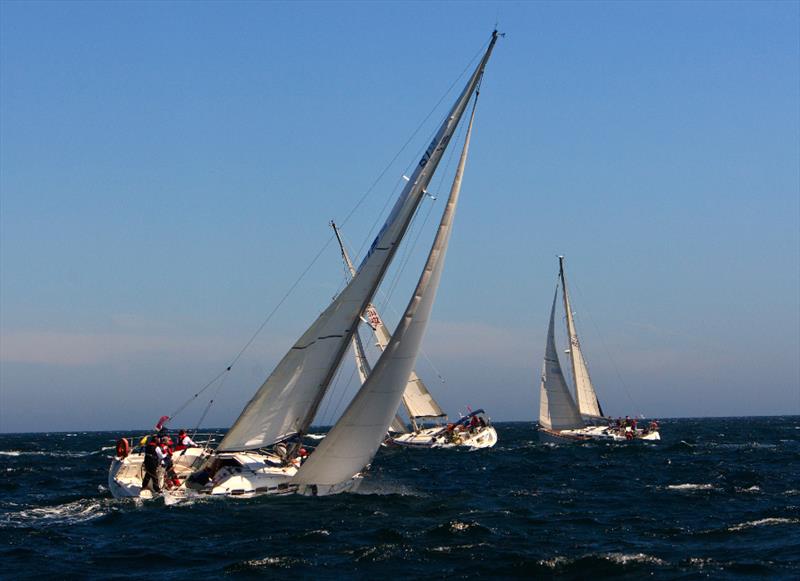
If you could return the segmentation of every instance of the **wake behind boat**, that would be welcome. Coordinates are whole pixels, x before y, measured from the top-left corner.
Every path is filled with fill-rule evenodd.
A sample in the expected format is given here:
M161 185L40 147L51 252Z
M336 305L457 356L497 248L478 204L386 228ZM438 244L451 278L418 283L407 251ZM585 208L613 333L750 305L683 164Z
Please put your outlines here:
M652 422L645 428L638 428L636 420L627 419L615 421L604 416L589 374L577 334L564 271L564 256L559 256L559 279L562 292L569 346L568 350L574 379L576 400L572 397L560 364L555 339L555 315L559 285L557 285L551 309L540 388L539 436L542 441L555 443L597 440L616 442L661 440L657 422Z
M295 493L307 495L325 495L356 490L392 422L416 360L439 283L460 191L461 181L483 73L499 34L494 30L484 54L414 170L353 278L286 354L247 405L216 448L185 454L185 464L170 477L173 495L194 493L231 496ZM460 160L439 227L417 285L393 335L374 368L344 412L313 453L305 456L303 442L360 321L389 267L434 174L468 106L474 100ZM140 495L153 476L153 458L162 442L154 435L143 450L123 451L112 461L108 480L113 495L119 497Z

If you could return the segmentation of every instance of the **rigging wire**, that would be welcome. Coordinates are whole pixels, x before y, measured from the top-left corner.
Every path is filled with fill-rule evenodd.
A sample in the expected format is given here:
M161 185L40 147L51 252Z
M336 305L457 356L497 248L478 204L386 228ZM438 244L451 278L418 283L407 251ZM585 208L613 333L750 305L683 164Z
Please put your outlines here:
M218 380L231 371L233 367L255 340L264 328L318 260L336 236L331 235L273 308L226 368L220 372L170 415L170 420L180 413ZM450 85L386 166L348 213L340 224L344 226L372 192L385 175L427 122L453 88L470 68L479 55L483 52L490 41L486 41L475 54L457 77L452 81ZM203 414L204 418L213 403L212 398ZM375 226L374 224L367 237L368 242L370 235ZM388 204L389 197L382 213Z

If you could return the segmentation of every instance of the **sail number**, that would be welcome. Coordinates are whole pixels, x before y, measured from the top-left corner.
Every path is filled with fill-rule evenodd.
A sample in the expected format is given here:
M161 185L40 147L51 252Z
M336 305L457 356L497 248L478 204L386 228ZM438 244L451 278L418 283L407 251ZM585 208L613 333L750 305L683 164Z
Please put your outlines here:
M419 168L424 168L430 160L433 154L437 150L443 150L446 146L450 138L450 134L445 134L442 138L437 149L437 140L435 137L423 155L419 163Z

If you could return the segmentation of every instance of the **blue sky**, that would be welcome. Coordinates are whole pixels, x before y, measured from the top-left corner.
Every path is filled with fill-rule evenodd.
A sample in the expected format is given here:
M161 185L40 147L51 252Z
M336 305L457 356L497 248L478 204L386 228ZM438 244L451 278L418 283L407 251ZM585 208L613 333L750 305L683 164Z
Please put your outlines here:
M453 417L467 405L485 407L496 420L533 420L538 414L538 378L559 253L566 255L581 337L604 409L612 415L642 413L657 417L800 413L800 10L794 2L438 3L1 3L0 17L0 432L144 427L175 408L227 365L329 238L328 219L342 221L430 112L434 112L343 228L354 250L361 246L401 177L454 95L446 92L486 42L496 19L505 33L487 70L456 227L424 351L447 381L442 384L424 360L418 370ZM228 426L278 360L343 284L336 250L330 245L245 354L224 384L205 425ZM433 211L386 307L390 322L405 307L443 198L422 207ZM337 401L355 390L347 360L322 422L334 418ZM192 426L202 413L203 400L177 420Z

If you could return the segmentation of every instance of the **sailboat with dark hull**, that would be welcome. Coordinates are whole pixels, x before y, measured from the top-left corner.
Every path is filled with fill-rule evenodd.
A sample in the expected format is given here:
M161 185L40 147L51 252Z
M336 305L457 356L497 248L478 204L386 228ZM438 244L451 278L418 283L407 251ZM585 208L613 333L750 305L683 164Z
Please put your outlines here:
M352 280L289 350L254 395L215 450L199 448L190 475L180 481L172 494L180 495L192 491L201 494L231 496L297 493L311 495L324 495L355 490L376 453L394 417L418 353L439 282L460 188L454 185L426 263L417 286L395 332L373 370L338 421L309 456L302 455L302 443L346 351L352 341L362 314L370 303L399 246L451 139L470 102L475 98L498 35L495 30L480 61L426 149ZM144 453L136 450L112 461L108 480L113 496L137 496L141 493Z
M564 256L559 256L559 279L551 308L540 387L539 439L546 442L574 442L596 440L619 442L637 440L654 441L661 440L657 425L653 422L646 428L638 428L634 419L616 422L604 415L590 376L577 333L564 268ZM569 347L568 351L574 383L575 398L573 399L560 363L555 338L555 317L559 287L561 287Z

